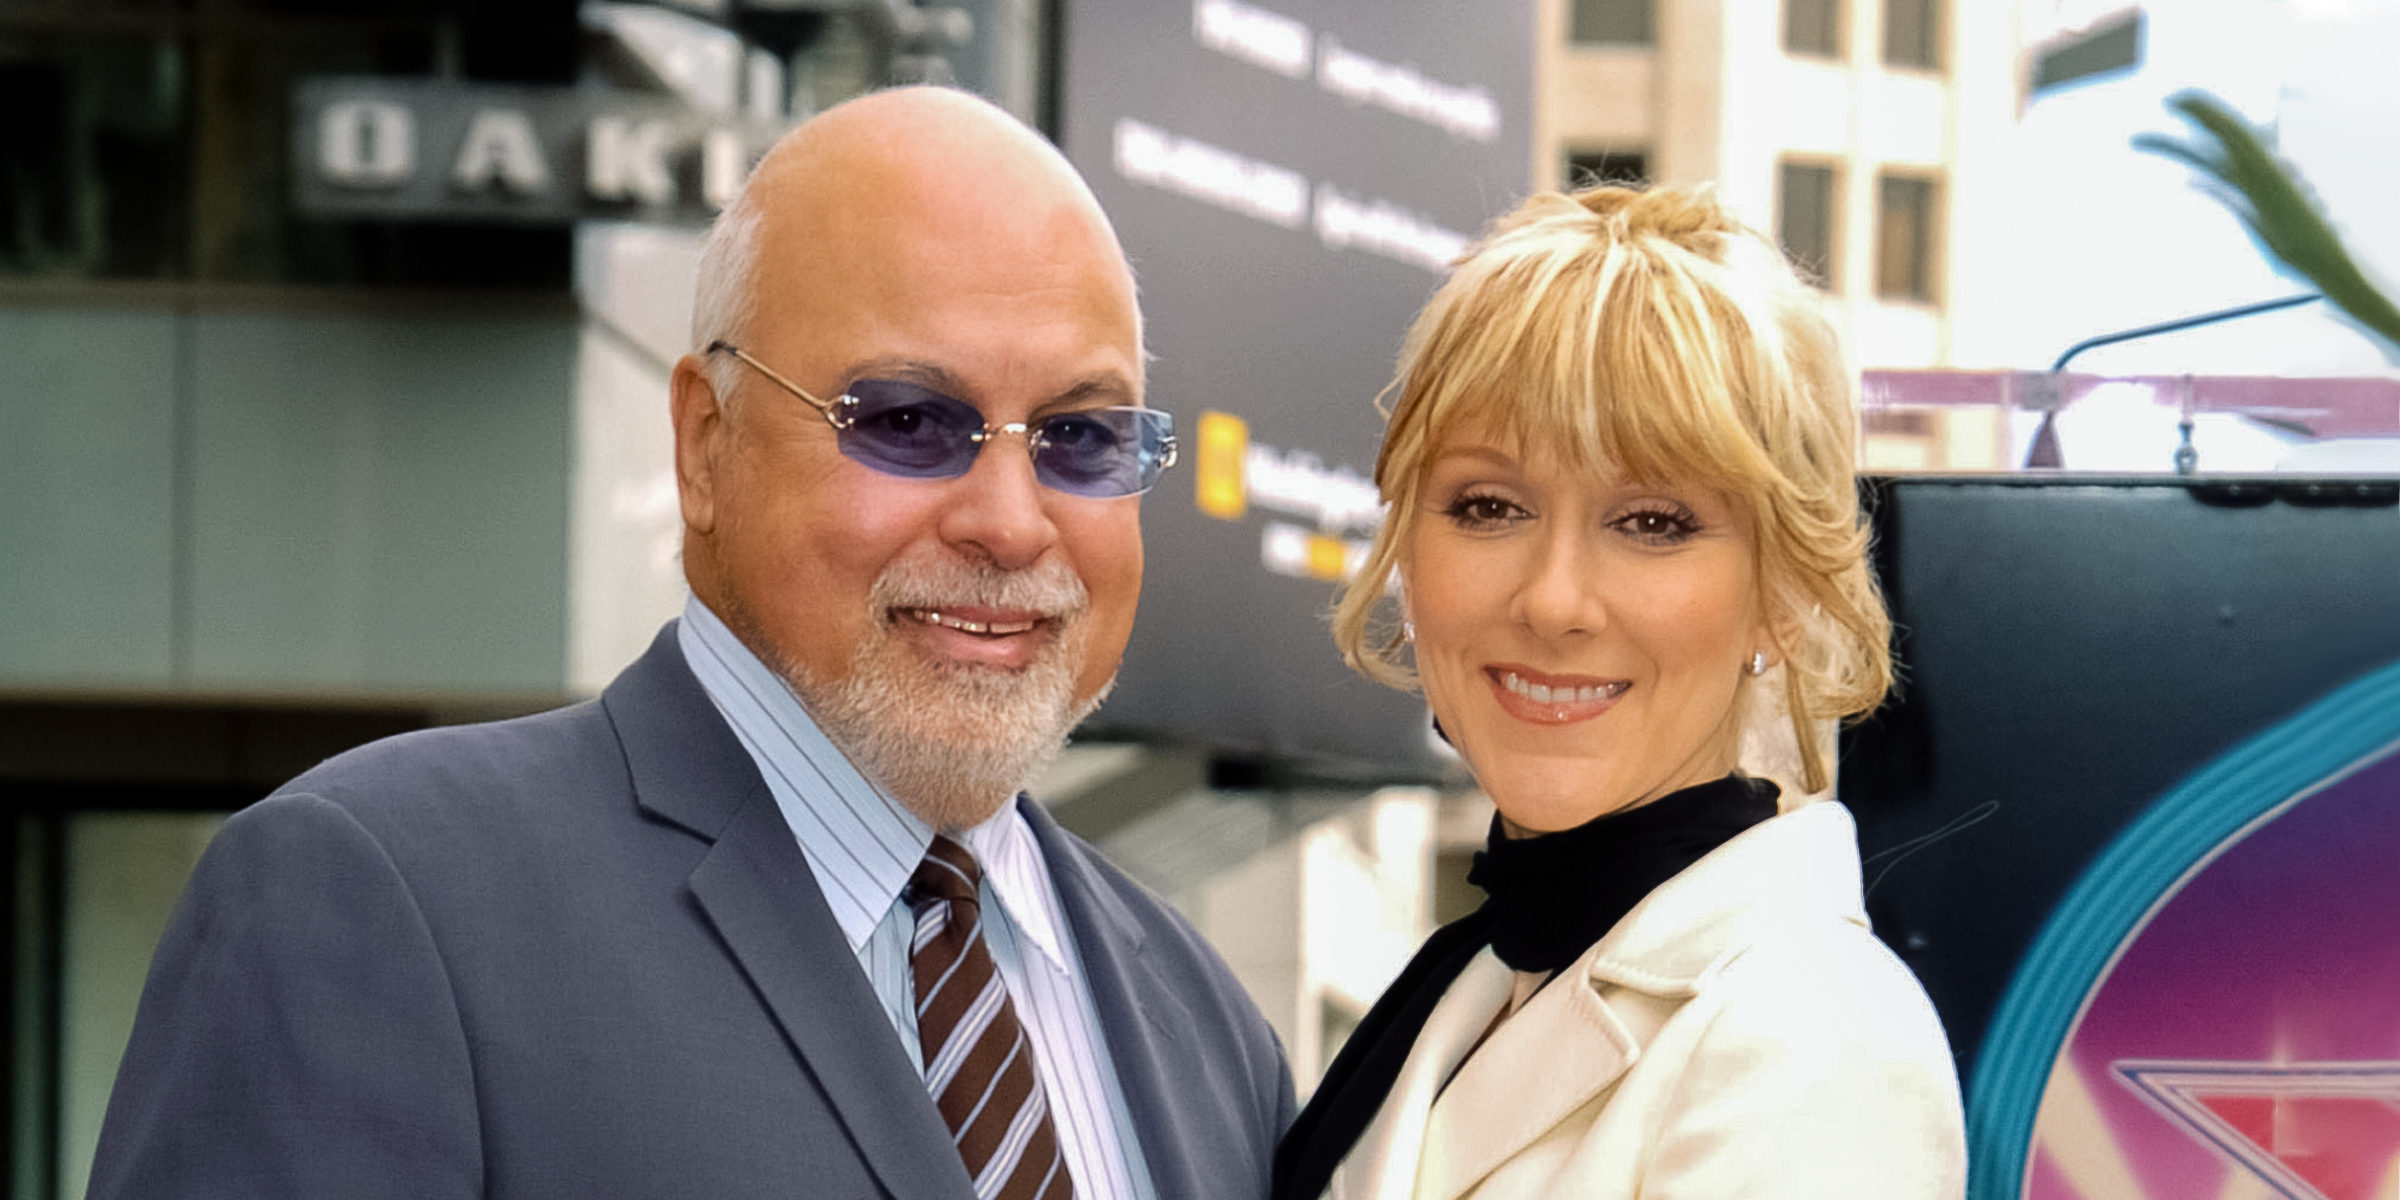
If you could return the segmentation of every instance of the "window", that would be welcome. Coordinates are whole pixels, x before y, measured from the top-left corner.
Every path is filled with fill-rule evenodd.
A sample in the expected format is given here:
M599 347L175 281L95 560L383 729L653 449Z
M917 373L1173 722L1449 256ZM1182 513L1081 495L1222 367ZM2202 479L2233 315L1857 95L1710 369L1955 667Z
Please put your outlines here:
M1879 178L1877 224L1877 294L1883 298L1931 303L1935 300L1934 266L1937 189L1933 179L1888 173Z
M1836 259L1835 240L1839 212L1836 171L1832 166L1787 162L1780 166L1778 184L1778 238L1785 252L1802 274L1820 287L1833 287Z
M1941 0L1884 0L1883 59L1886 65L1938 71L1942 65L1939 54L1941 31Z
M290 94L294 79L313 74L384 74L419 78L446 67L470 82L569 84L577 77L582 36L569 9L545 12L525 3L465 18L440 17L410 0L215 0L203 5L56 5L57 18L0 17L0 277L400 286L492 286L564 291L572 280L572 229L311 220L299 215L291 198Z
M1584 188L1600 184L1621 184L1642 185L1649 182L1646 154L1641 151L1592 150L1569 153L1562 175L1568 189Z
M1573 0L1570 39L1577 44L1607 43L1624 43L1648 45L1654 41L1653 5L1650 0Z
M11 31L7 52L0 60L0 181L0 273L95 278L141 278L181 274L187 253L190 161L186 103L180 89L159 86L159 79L180 80L187 61L183 46L172 38L106 29Z
M1788 54L1840 59L1844 57L1841 42L1841 0L1786 0L1784 12L1783 46Z
M2144 14L2137 9L2066 41L2053 44L2037 52L2032 87L2035 93L2092 77L2129 70L2143 62Z

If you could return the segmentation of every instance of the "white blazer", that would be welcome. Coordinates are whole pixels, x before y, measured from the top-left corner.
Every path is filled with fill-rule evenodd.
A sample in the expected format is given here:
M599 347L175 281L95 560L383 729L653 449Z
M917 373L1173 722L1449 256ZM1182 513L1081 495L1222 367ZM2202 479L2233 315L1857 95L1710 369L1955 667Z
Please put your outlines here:
M1965 1162L1960 1098L1950 1052L1933 1009L1911 973L1868 931L1853 822L1841 805L1822 801L1752 827L1659 887L1467 1057L1510 991L1513 974L1486 948L1450 987L1429 1018L1382 1109L1336 1171L1326 1194L1339 1200L1506 1200L1510 1198L1952 1200L1963 1195Z

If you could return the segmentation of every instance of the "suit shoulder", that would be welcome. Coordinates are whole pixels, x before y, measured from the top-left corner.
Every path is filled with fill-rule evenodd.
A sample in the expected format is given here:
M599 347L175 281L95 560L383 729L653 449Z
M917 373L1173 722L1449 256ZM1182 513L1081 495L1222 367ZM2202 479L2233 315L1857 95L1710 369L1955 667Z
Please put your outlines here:
M378 741L341 754L298 776L242 816L241 824L293 820L292 799L307 798L335 808L403 863L428 853L444 858L484 856L503 861L561 836L588 836L590 823L566 820L570 809L624 797L630 809L632 790L627 762L606 713L594 702L504 721L422 730Z
M597 703L588 701L520 718L414 731L375 741L329 758L277 789L277 794L309 794L347 808L372 808L394 796L416 797L462 790L490 791L540 780L567 786L576 772L589 770L595 759L610 760L618 757L609 721Z

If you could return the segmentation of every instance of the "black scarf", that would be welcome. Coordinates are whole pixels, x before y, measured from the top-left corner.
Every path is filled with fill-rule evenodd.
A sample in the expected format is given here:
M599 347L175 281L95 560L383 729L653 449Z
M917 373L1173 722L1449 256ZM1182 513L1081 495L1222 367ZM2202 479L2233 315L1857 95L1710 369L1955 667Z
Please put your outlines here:
M1435 931L1354 1031L1277 1150L1273 1193L1277 1200L1318 1200L1334 1171L1379 1110L1434 1006L1485 944L1515 971L1555 971L1572 963L1651 891L1745 829L1776 815L1779 790L1773 783L1736 775L1681 790L1637 808L1607 814L1573 829L1521 839L1507 839L1496 814L1485 851L1476 854L1469 880L1486 891L1488 900L1475 912Z

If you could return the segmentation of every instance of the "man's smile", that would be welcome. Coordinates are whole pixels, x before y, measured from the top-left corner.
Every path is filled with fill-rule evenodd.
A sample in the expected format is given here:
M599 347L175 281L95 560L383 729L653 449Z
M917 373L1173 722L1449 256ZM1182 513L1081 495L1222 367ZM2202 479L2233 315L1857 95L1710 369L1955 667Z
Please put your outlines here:
M963 604L898 604L885 610L885 620L893 635L911 645L934 663L1014 673L1027 669L1054 648L1071 612L1055 614L1032 608Z
M987 615L987 611L953 607L948 609L906 608L895 610L895 615L925 624L972 634L998 637L1029 632L1046 619L1038 614L1011 614Z

